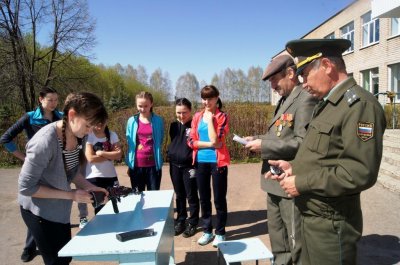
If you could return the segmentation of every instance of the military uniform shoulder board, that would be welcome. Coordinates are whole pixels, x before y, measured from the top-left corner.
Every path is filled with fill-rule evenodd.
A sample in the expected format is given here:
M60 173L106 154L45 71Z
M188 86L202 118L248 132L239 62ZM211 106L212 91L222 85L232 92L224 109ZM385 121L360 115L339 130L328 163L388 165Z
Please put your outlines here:
M357 94L353 88L349 88L351 89L348 89L344 95L345 98L349 106L351 106L361 98L357 95Z

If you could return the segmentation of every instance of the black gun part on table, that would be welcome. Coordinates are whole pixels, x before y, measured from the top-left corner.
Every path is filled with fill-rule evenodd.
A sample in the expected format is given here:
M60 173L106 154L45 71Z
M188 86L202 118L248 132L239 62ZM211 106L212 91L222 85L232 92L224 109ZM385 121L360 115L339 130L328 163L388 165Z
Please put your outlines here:
M118 186L114 187L108 187L107 190L109 192L108 199L112 201L113 209L115 213L119 213L118 204L118 202L121 202L121 197L125 197L129 195L129 194L133 194L138 195L142 193L138 191L139 190L123 186ZM92 191L91 193L93 197L93 202L92 204L94 208L98 207L103 203L105 198L105 194L102 192L96 191Z

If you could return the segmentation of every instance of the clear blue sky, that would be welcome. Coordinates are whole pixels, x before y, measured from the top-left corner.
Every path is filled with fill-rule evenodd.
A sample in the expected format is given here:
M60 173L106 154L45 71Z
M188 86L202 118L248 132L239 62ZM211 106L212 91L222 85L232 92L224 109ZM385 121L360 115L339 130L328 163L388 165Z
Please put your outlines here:
M351 0L195 0L89 0L89 11L91 15L97 22L96 32L97 44L93 51L95 56L94 63L102 63L109 66L119 63L124 66L130 64L135 67L140 64L146 67L149 76L153 71L159 67L170 74L171 81L174 85L179 76L188 72L195 74L199 82L203 81L210 82L214 73L218 73L228 67L232 69L243 69L246 73L250 66L260 66L264 68L271 58L283 49L287 41L301 37L352 2Z

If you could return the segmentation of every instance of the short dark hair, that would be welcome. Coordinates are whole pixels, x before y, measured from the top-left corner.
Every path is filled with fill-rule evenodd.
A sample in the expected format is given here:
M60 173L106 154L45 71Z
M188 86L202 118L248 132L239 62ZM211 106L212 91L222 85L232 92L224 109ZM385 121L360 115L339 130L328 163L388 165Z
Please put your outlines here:
M336 67L338 71L346 71L346 67L343 57L331 56L327 56L326 58L330 60Z

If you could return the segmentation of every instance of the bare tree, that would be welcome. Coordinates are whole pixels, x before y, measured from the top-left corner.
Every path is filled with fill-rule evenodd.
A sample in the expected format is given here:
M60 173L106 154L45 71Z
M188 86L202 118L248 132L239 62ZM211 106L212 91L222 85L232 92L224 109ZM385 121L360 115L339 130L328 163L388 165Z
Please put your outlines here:
M185 97L193 102L194 102L198 101L199 97L199 83L195 75L188 72L186 74L179 77L176 83L175 96L177 98Z
M138 65L136 71L136 77L137 81L138 81L144 85L148 86L148 75L146 69L143 65Z
M74 57L83 56L91 49L95 42L94 33L95 24L88 14L87 0L53 0L49 1L39 0L0 0L0 37L4 44L0 49L1 56L5 58L5 62L0 67L0 72L14 70L14 76L6 87L19 90L23 100L23 107L28 111L34 107L36 100L36 92L40 87L50 85L54 80L61 79L62 73L59 68L67 68L70 73L74 66L71 62ZM40 45L38 41L38 32L48 30L48 39Z
M155 90L154 91L164 94L168 99L172 93L171 80L170 80L168 72L162 72L161 68L157 68L151 75L150 80L150 87Z

